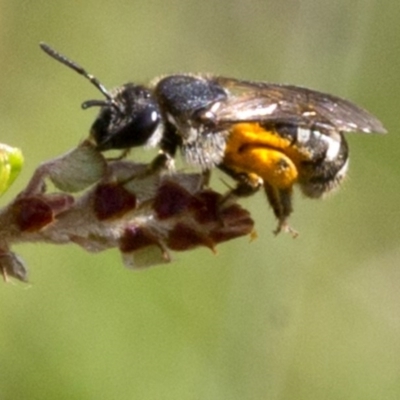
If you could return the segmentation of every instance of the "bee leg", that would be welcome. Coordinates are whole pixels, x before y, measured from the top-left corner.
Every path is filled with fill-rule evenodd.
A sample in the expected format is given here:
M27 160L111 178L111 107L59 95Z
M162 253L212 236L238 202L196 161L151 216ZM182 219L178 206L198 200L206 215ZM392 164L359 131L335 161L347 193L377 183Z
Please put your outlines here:
M173 171L175 166L174 162L174 158L168 153L164 152L160 152L149 165L149 172L152 173L157 172L163 170Z
M234 171L228 168L223 165L220 165L219 168L228 175L232 177L237 183L236 187L230 190L224 197L224 201L233 198L247 197L252 195L258 191L261 187L263 183L261 178L258 175L239 172Z
M278 227L274 230L274 234L276 235L283 231L290 233L294 237L298 237L298 232L289 226L288 222L288 218L293 211L292 206L292 192L291 188L287 188L283 189L277 188L265 182L264 183L264 190L266 194L268 201L272 208L275 215L278 220Z
M239 180L236 187L230 191L231 195L238 197L247 197L252 195L258 191L261 187L263 182L259 179L254 180L249 177L250 176L244 175L239 179Z
M247 197L251 196L259 190L262 185L262 180L254 174L250 176L249 174L243 173L238 173L230 170L230 169L222 167L221 170L222 170L233 178L234 178L237 183L235 188L230 187L227 193L223 195L218 204L221 206L226 202L236 202L237 198ZM256 237L256 233L253 231L254 237ZM221 224L225 223L221 219Z
M148 166L145 172L141 174L137 174L133 179L142 179L155 174L162 172L162 171L173 172L175 171L175 167L174 158L169 154L161 151L153 160Z
M160 152L153 160L145 169L145 170L140 173L136 173L129 177L119 181L119 183L123 185L128 183L134 180L144 179L148 177L163 171L174 172L174 160L168 153Z
M202 171L203 185L203 186L208 187L211 179L211 171L210 169L206 169Z

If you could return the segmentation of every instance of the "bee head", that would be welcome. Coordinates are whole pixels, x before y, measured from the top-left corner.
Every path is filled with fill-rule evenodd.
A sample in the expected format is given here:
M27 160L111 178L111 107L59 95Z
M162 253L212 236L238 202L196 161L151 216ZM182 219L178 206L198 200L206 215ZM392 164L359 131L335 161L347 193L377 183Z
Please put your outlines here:
M117 88L112 91L108 91L100 81L75 62L62 55L46 44L41 43L40 46L48 55L82 75L90 81L105 97L105 99L99 100L90 100L86 101L82 104L82 108L85 109L96 106L100 107L100 111L92 126L90 134L98 150L103 151L113 149L126 149L133 147L145 145L148 146L157 146L161 140L161 114L157 102L149 89L143 86L133 84L129 83Z
M84 109L95 106L101 106L100 111L92 126L90 134L96 144L97 148L101 151L113 149L125 149L138 146L156 146L161 140L159 130L161 119L160 111L157 103L148 89L144 87L129 83L115 89L106 100L88 100L81 105Z

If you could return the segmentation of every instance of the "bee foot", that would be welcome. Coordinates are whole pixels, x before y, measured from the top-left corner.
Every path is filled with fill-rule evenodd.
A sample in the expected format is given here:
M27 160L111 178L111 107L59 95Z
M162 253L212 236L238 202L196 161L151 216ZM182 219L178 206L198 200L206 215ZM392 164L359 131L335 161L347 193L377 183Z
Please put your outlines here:
M282 220L284 221L279 221L277 228L272 232L276 235L277 235L282 232L288 233L294 238L295 238L299 235L298 231L297 231L290 226L286 220Z

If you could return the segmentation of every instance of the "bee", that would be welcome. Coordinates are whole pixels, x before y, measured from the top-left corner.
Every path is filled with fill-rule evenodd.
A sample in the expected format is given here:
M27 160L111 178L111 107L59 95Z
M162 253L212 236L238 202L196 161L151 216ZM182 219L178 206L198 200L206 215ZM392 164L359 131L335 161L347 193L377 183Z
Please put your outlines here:
M100 110L90 130L90 137L99 151L122 150L126 152L134 146L158 147L163 160L173 160L179 149L189 165L197 166L206 174L216 167L236 180L236 186L230 190L228 196L249 196L262 188L279 223L274 233L284 230L296 233L288 226L288 219L292 211L292 195L294 185L298 185L306 197L319 198L339 186L346 174L349 162L349 148L344 136L345 132L386 133L385 129L380 121L368 112L349 101L332 95L297 86L248 81L218 76L187 74L170 75L155 80L148 85L128 83L109 91L92 75L79 65L42 42L40 47L50 56L88 79L106 97L101 100L87 100L82 105L83 109L99 106Z

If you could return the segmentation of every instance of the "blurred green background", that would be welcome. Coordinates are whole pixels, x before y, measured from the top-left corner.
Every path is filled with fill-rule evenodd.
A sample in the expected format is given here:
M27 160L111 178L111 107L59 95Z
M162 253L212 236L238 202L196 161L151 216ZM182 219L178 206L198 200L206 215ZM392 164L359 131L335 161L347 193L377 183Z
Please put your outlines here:
M351 170L342 190L325 201L313 201L297 196L292 223L301 233L295 241L288 235L272 236L275 221L262 195L243 201L257 220L258 239L250 244L247 237L220 246L217 257L205 249L176 254L172 264L135 273L123 267L117 250L95 255L87 254L75 246L21 245L14 249L29 263L31 285L0 285L0 400L17 399L194 399L198 400L231 399L305 400L314 399L400 399L400 184L398 118L400 111L400 2L396 0L321 0L145 1L120 0L97 2L1 0L0 5L0 119L1 141L23 149L26 162L22 175L2 200L4 205L23 188L37 164L69 150L86 136L96 111L80 111L81 101L101 97L87 81L43 55L37 44L44 40L89 69L109 88L131 80L143 83L159 75L187 71L212 73L246 79L298 84L347 97L371 111L383 121L390 134L385 136L358 134L348 135L351 148ZM138 149L131 157L144 153Z

